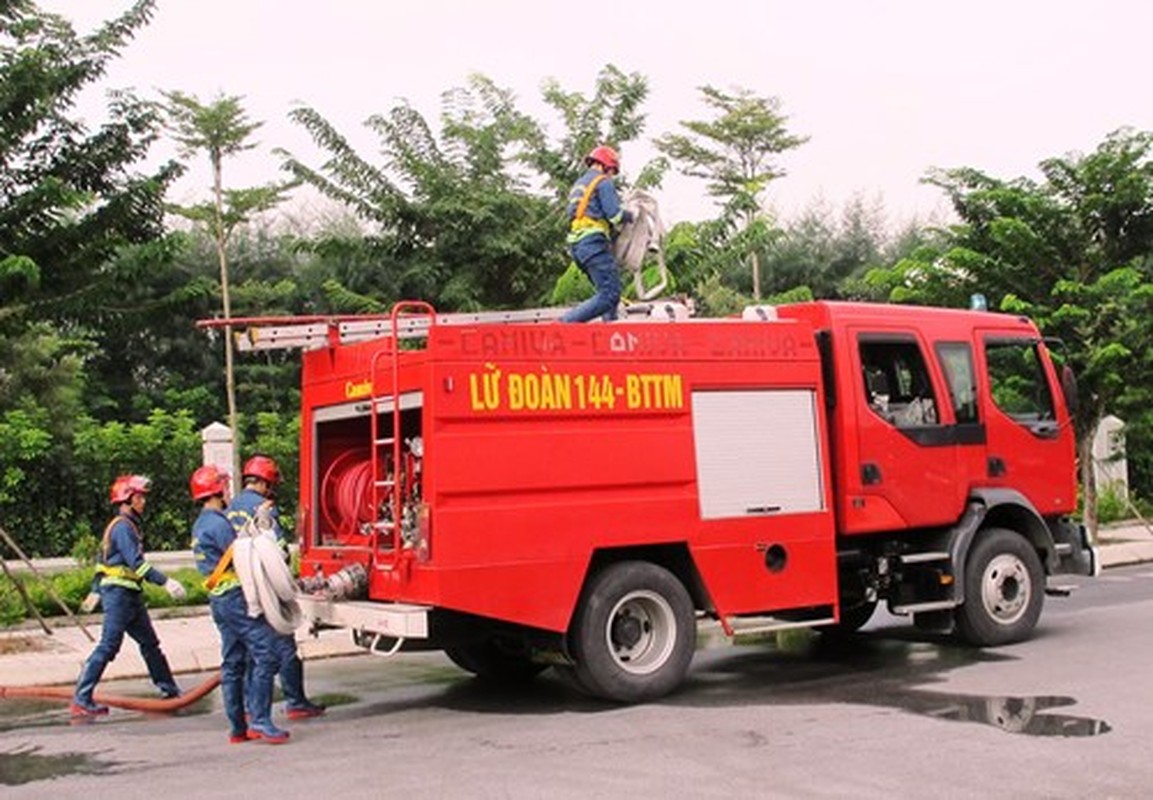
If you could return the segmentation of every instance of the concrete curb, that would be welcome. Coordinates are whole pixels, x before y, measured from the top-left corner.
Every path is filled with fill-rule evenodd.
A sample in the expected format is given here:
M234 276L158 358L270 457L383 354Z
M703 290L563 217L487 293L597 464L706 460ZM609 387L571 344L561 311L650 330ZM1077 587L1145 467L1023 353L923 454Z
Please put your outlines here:
M1099 547L1102 565L1104 569L1153 561L1153 541L1118 541Z

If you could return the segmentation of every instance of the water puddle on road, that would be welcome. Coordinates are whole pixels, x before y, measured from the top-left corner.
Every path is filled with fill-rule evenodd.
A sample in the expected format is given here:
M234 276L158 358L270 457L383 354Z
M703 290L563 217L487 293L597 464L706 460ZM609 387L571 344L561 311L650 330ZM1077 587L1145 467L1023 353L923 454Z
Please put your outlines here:
M711 651L698 661L698 668L690 674L689 687L673 702L714 705L728 702L790 704L830 702L893 709L941 720L989 725L1007 733L1052 737L1086 737L1106 734L1113 729L1103 720L1053 711L1076 705L1074 697L1049 695L995 696L936 691L928 687L956 668L1013 658L996 652L955 646L943 638L927 641L902 639L900 635L860 635L844 641L829 640L809 631L785 631L756 645L735 646L726 654L723 648Z
M42 754L39 747L24 747L0 753L0 785L14 786L72 775L87 775L107 773L117 766L116 762L102 760L92 754L71 752L52 754Z
M1086 737L1109 733L1111 726L1102 720L1048 712L1053 708L1075 705L1076 701L1070 697L1057 696L1005 697L989 697L913 690L908 692L884 694L877 697L871 704L890 706L909 712L944 720L987 724L1009 733L1037 736L1070 737Z
M986 724L1008 733L1036 736L1065 737L1086 737L1108 733L1112 727L1103 720L1052 712L1053 709L1076 705L1076 699L1068 696L988 696L934 691L915 684L938 679L940 674L961 665L999 658L995 653L971 650L938 643L913 642L882 646L880 662L890 661L897 673L893 680L881 680L864 689L845 691L850 702L887 707L947 721Z

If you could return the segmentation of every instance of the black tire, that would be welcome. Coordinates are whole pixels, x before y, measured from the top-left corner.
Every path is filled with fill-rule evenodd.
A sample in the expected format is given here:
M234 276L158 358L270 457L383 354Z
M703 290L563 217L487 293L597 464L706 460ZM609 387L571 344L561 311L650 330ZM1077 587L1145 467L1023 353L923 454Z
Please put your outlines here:
M564 687L582 696L593 696L589 689L583 684L574 666L570 664L558 664L553 667L553 673Z
M488 681L509 684L524 682L530 680L546 669L549 665L532 662L526 655L515 652L493 640L484 641L446 647L444 652L456 665L482 679Z
M668 694L683 681L694 653L697 633L693 604L685 588L673 574L661 567L647 562L629 561L611 565L593 577L583 596L570 630L570 642L574 659L573 671L580 684L593 696L618 702L629 703L649 701Z
M857 632L871 619L878 605L876 600L864 601L854 606L842 606L840 620L835 623L818 626L814 629L826 636L846 636Z
M957 634L968 643L978 646L996 646L1020 641L1028 637L1038 621L1044 601L1044 571L1038 554L1023 536L1011 530L991 528L981 533L970 551L964 567L965 602L953 612Z

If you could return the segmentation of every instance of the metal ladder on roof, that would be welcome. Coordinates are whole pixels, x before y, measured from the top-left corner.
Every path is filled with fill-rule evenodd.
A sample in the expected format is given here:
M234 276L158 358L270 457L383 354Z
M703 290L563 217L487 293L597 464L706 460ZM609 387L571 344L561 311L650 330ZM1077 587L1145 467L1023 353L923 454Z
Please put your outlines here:
M237 349L243 352L269 350L296 349L310 350L384 337L399 339L426 338L432 326L456 326L498 324L533 324L559 321L568 308L550 307L505 311L436 313L429 304L422 301L400 301L397 306L410 309L416 302L430 310L417 314L405 313L398 317L393 314L266 317L255 317L202 320L196 324L201 328L210 329L231 327ZM621 321L673 322L685 320L692 316L692 311L683 304L667 301L632 303L622 308Z
M400 301L388 315L368 315L313 317L249 318L232 320L238 351L250 351L300 348L306 350L379 338L390 337L398 340L425 338L433 326L514 323L526 324L558 321L567 308L548 308L507 311L438 314L425 301ZM398 316L396 308L409 309L416 305L428 308L427 312L419 314L404 313Z

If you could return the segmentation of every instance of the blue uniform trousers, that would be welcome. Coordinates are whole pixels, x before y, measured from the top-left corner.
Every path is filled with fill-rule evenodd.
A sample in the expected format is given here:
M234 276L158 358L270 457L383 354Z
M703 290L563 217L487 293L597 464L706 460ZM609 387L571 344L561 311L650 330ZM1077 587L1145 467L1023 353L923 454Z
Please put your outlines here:
M242 734L250 727L255 731L268 732L276 730L271 721L271 707L274 676L280 668L281 649L277 647L275 640L278 634L263 617L249 618L243 591L238 587L218 596L210 596L210 605L213 617L221 636L222 665L221 669L223 705L234 735ZM250 686L246 688L245 679L249 659L253 662ZM246 696L250 703L248 710L251 722L246 724L245 715Z
M617 318L621 292L619 269L607 237L600 235L589 235L570 245L570 253L580 269L588 276L597 291L594 295L566 313L561 319L566 322L586 322L599 316L608 322Z
M76 703L86 706L94 705L93 694L107 666L118 654L126 634L136 641L152 681L165 696L176 696L180 693L149 616L142 591L114 585L103 585L99 588L104 614L100 641L85 663L77 683L74 698Z
M298 654L295 634L281 634L277 631L274 645L280 665L278 676L284 697L287 711L309 708L313 705L306 696L303 684L303 664ZM248 686L252 686L251 677L254 670L254 663L250 660L248 664ZM248 703L251 707L251 695Z

